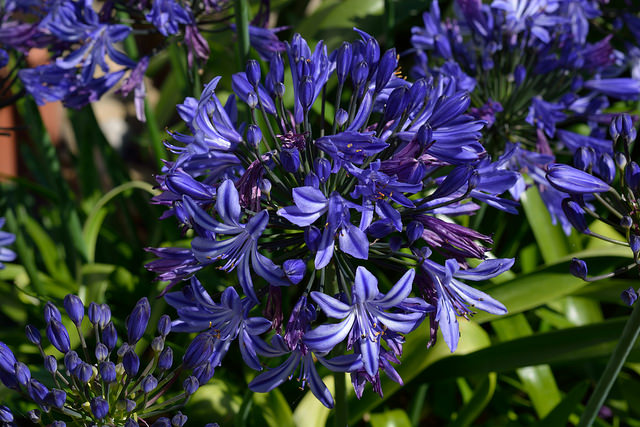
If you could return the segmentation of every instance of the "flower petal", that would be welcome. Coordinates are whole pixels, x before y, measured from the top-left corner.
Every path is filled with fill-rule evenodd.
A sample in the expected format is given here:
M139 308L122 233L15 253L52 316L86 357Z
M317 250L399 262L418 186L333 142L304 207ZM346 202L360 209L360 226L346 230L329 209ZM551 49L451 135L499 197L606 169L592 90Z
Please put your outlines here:
M355 315L350 314L346 319L339 323L322 325L313 330L307 331L303 337L303 342L309 346L313 351L322 352L328 352L336 345L343 341L350 331L355 320Z
M407 298L412 290L412 286L415 275L415 270L410 269L400 278L388 293L381 298L375 300L375 304L384 308L390 308L399 304Z
M224 223L238 225L241 211L239 201L239 195L232 180L226 179L219 187L217 191L216 210L223 219Z
M321 292L314 291L311 292L311 296L314 300L326 314L326 315L330 317L339 319L343 319L348 316L352 309L352 307L328 295Z
M353 287L354 302L363 303L367 301L372 301L379 294L377 278L363 266L359 266L356 271L355 279Z

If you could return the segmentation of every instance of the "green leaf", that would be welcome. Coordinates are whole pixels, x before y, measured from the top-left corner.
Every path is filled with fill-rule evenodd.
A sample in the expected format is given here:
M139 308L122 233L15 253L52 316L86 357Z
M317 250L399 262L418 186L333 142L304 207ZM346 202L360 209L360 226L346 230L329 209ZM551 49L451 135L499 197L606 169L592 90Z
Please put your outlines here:
M574 413L585 394L589 386L588 382L584 381L574 386L571 390L557 406L543 419L537 424L537 427L563 427L569 425L568 420L572 413Z
M487 286L481 289L508 307L509 314L516 314L548 303L557 299L574 293L588 285L588 283L569 274L569 266L571 255L556 261L554 265L546 266L532 273L521 275L514 279L500 284ZM611 247L604 249L583 251L572 255L588 260L590 270L597 272L611 270L611 265L623 264L627 261L620 257L618 249ZM481 311L475 316L474 320L480 323L496 319L496 316Z
M463 407L454 421L450 423L450 427L466 427L472 424L482 413L493 397L495 390L497 375L494 373L490 373L487 377L483 379L479 386L474 392L470 400Z
M549 365L540 365L538 366L526 366L516 370L518 376L523 385L523 389L528 395L539 417L544 417L561 399L560 392L557 387L555 379ZM520 314L511 317L491 322L493 327L501 341L509 341L518 338L532 335L533 331L531 328L524 315Z
M470 354L453 356L434 363L415 378L420 381L436 381L461 376L465 376L495 372L504 372L527 366L533 366L546 363L552 365L556 363L565 363L604 357L608 357L618 341L627 318L612 319L599 323L538 334L505 342L495 344L490 347L478 350ZM640 356L640 345L636 345L630 356L629 361L637 361ZM462 339L466 338L463 332Z
M292 411L288 403L280 390L277 388L267 393L253 393L254 404L260 409L262 416L268 425L270 427L295 427Z
M296 426L313 427L324 427L329 416L330 410L321 404L319 400L309 391L304 396L296 407L293 413L293 418ZM334 394L334 379L333 375L325 377L322 379L332 395Z
M520 201L528 221L532 226L533 233L545 263L549 264L569 253L569 245L567 239L560 226L553 225L547 209L542 200L538 191L537 186L533 185L521 195Z
M370 414L370 423L372 427L412 427L408 416L404 410L399 409L395 409L380 413Z

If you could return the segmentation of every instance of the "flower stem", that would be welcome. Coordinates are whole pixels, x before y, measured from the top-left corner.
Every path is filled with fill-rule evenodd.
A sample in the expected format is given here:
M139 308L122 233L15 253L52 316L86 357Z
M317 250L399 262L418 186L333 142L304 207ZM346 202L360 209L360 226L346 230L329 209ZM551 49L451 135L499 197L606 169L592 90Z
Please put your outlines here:
M625 326L621 336L593 393L590 398L580 419L578 427L586 427L591 426L604 402L635 342L640 332L640 304L636 304Z
M237 38L238 38L238 48L239 70L244 71L250 48L249 31L248 4L247 0L234 0L234 8Z
M335 408L334 425L337 427L344 427L348 425L348 406L346 390L345 372L334 372L335 392Z

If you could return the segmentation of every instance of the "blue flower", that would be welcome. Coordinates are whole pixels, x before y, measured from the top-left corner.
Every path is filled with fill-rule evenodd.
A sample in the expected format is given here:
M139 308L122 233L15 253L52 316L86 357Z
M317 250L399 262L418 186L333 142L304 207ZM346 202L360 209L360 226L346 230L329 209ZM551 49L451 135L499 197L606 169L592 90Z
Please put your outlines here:
M474 313L472 309L476 308L492 314L502 315L508 313L505 306L485 293L465 284L458 279L475 280L485 280L496 276L510 269L514 263L514 259L490 259L483 262L477 267L461 271L458 264L454 259L447 259L444 267L430 260L425 258L421 266L423 274L419 274L417 279L418 285L422 289L427 301L437 307L435 314L432 319L435 323L435 327L440 327L445 341L452 352L456 350L460 335L457 317L461 316L467 318ZM432 326L432 335L430 343L435 342L435 330Z
M238 192L231 180L225 180L217 190L216 210L223 222L218 222L209 216L186 195L184 200L186 208L193 218L194 222L204 229L215 233L219 236L233 236L223 240L219 240L202 237L196 237L192 242L193 253L198 261L205 264L222 260L228 260L221 268L226 271L231 271L238 265L238 277L245 294L257 303L259 300L255 294L251 270L264 279L271 285L288 286L289 282L285 279L282 270L269 259L258 252L258 239L266 227L269 217L267 211L261 211L250 219L246 225L240 223L241 210Z
M174 0L154 0L150 12L145 15L145 18L155 26L162 35L167 36L175 34L179 31L179 24L183 25L190 24L192 21L189 10L184 8Z
M16 256L15 252L5 247L14 243L16 236L8 232L0 230L0 270L4 268L3 262L11 262L15 260ZM0 217L0 229L4 226L5 221L5 217Z
M262 369L256 354L256 336L268 331L271 327L271 322L263 317L249 317L249 312L255 304L250 298L240 298L238 294L233 287L229 287L222 293L220 304L215 303L197 279L192 277L190 286L185 287L182 292L169 293L165 297L166 301L177 310L179 317L172 325L172 331L179 332L185 332L206 331L211 337L211 346L210 351L205 359L214 367L218 366L228 350L230 345L235 339L239 339L239 345L243 359L247 365L256 370Z
M380 342L380 337L387 329L393 332L408 333L417 327L424 318L424 313L420 312L401 313L384 311L399 307L406 300L412 289L412 285L415 274L415 270L408 270L386 295L379 292L377 279L365 268L361 266L356 269L355 281L352 290L352 304L347 304L321 292L312 292L311 296L327 315L332 318L343 319L340 323L334 324L322 325L304 335L303 340L305 344L320 351L329 351L336 345L349 336L348 347L357 344L366 372L372 376L377 373L379 364Z

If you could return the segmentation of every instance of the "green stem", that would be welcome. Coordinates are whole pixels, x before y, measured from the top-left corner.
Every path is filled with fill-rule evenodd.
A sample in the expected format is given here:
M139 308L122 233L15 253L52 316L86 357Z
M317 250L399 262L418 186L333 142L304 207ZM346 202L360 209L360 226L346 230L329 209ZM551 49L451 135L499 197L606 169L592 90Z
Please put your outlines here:
M249 31L248 22L249 24L248 11L249 9L247 0L235 0L234 3L235 14L236 32L238 40L238 48L239 70L244 71L250 48Z
M621 336L593 393L590 398L580 419L578 427L587 427L592 425L600 409L603 405L613 385L640 332L640 304L636 303L630 317L625 325L624 329Z
M334 372L335 388L335 404L334 408L335 410L334 425L337 427L343 427L348 425L348 406L346 390L345 372Z

